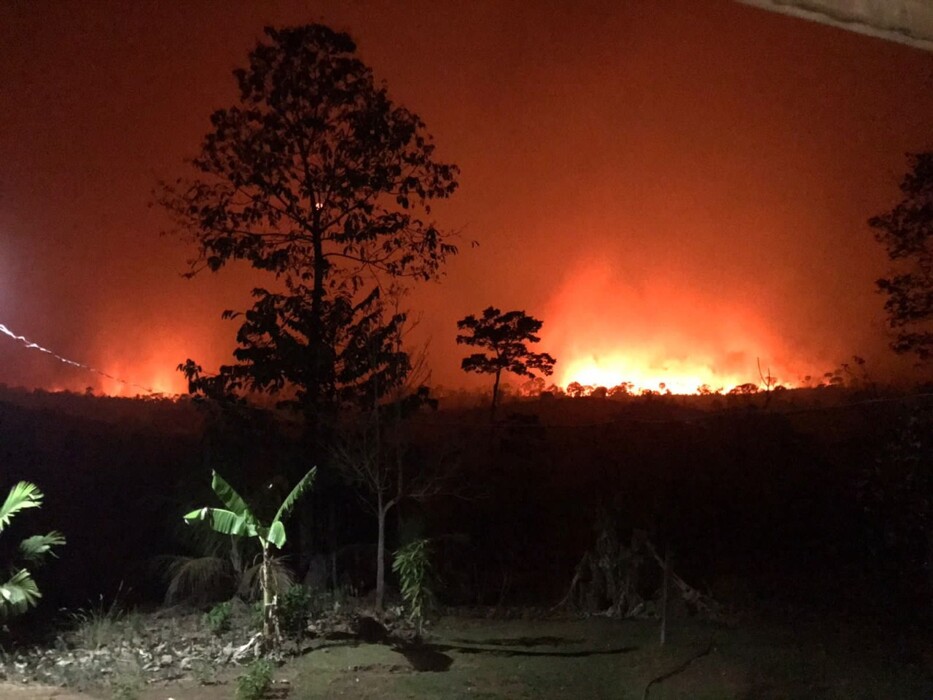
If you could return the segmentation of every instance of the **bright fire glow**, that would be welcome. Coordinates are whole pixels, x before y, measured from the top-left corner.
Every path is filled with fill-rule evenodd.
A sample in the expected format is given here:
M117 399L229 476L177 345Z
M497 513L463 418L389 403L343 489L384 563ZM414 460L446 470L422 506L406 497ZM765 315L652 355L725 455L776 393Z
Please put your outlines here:
M51 391L67 390L80 391L89 386L96 391L111 396L129 396L160 394L167 395L179 394L186 390L184 378L174 369L178 362L167 361L166 357L181 357L181 351L165 344L157 348L149 348L145 355L135 357L131 363L115 356L112 351L104 353L109 356L100 364L109 371L63 356L17 333L0 322L0 334L19 344L26 350L39 352L63 364L74 368L71 381L53 383Z
M648 389L662 392L668 390L676 394L696 393L699 387L705 384L713 390L722 389L728 390L737 385L750 381L748 377L718 373L713 367L696 361L686 362L667 362L666 366L652 367L650 360L639 362L633 355L612 354L601 357L583 357L572 359L564 369L561 383L565 386L572 382L595 387L601 386L610 388L630 381L633 392Z
M120 377L133 377L134 381L147 387L154 393L169 396L187 392L186 378L175 368L187 355L181 338L170 338L163 335L155 345L147 347L132 359L127 357L125 346L111 344L102 363L109 368L114 375ZM142 393L134 386L105 379L100 382L100 391L105 395L131 397Z
M644 390L678 393L696 393L703 384L713 391L748 383L764 386L760 374L776 378L778 383L794 387L807 372L788 347L764 318L761 310L750 308L742 297L738 303L717 298L690 288L686 282L655 279L638 284L627 282L605 262L588 263L570 273L542 315L545 320L540 348L558 358L554 380L561 387L576 382L586 386L614 387L628 381L633 392Z

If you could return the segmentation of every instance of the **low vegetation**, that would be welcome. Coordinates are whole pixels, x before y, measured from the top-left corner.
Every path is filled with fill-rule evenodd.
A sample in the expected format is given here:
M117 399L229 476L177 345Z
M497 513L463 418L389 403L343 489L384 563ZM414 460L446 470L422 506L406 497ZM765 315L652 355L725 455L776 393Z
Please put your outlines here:
M268 659L257 659L251 663L237 681L236 700L262 700L272 684L273 665Z
M425 539L416 539L401 547L395 554L392 568L399 578L402 596L408 609L408 619L415 624L418 636L422 635L424 622L433 601L433 593L430 586L431 569L430 556L430 542Z
M23 613L37 604L42 595L32 573L26 568L11 562L7 566L12 572L8 580L0 584L0 618L9 618ZM26 510L38 508L42 505L44 494L35 484L23 481L12 487L0 508L0 534L7 530L16 515ZM19 558L32 565L41 564L45 558L52 555L55 548L65 544L65 537L59 532L54 530L44 535L35 535L27 537L20 542L18 549Z

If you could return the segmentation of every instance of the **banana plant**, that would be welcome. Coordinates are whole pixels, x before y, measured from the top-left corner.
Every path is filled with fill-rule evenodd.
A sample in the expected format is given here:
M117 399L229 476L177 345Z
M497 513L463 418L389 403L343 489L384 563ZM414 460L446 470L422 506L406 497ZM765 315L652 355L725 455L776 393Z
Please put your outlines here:
M28 568L14 568L7 582L0 583L0 617L7 618L20 614L37 605L42 595ZM42 491L34 484L24 481L16 484L8 494L0 509L0 533L8 528L14 516L24 510L41 507L44 497ZM19 546L20 553L25 560L33 564L40 564L46 556L54 555L53 547L64 545L66 540L60 532L52 531L45 535L34 535L23 540Z
M280 640L276 613L277 597L272 574L272 549L282 549L286 541L284 521L290 514L296 502L311 486L316 473L316 467L312 467L298 483L280 505L272 521L267 524L261 521L243 498L216 471L212 471L212 489L226 508L203 507L184 515L185 522L207 521L213 530L225 535L254 538L260 545L262 553L260 583L263 599L263 626L261 634L261 645L264 649L275 648Z

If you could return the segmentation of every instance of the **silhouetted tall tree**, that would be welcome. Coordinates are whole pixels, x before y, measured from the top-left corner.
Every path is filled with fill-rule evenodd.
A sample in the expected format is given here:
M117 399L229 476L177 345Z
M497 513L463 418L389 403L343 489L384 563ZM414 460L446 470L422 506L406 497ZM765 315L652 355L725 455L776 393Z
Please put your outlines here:
M498 402L501 374L505 370L521 376L535 377L537 371L546 376L551 376L556 359L546 353L536 353L529 350L526 343L536 343L541 340L536 334L544 323L520 311L511 311L503 313L495 307L487 307L480 318L470 315L457 322L458 329L467 333L457 335L457 343L483 348L487 353L475 353L463 359L461 365L463 371L495 374L491 407L491 417L494 421Z
M900 186L905 198L889 212L869 219L869 223L875 230L875 239L885 247L889 259L901 266L887 278L877 280L877 287L888 296L885 303L889 324L897 333L891 347L898 353L914 352L923 361L933 360L933 151L908 155L911 170L904 178Z
M240 94L237 105L214 112L199 154L191 162L195 176L159 186L156 199L172 213L180 229L192 235L198 250L188 275L217 270L239 259L274 276L274 287L253 289L254 305L244 313L224 312L226 318L241 318L235 364L222 367L218 378L205 378L194 361L184 366L193 390L283 392L315 422L349 394L368 396L367 385L392 386L394 369L400 367L391 338L404 315L385 315L380 280L425 280L437 277L447 256L457 253L446 234L429 221L431 200L447 198L457 189L457 166L435 160L433 144L420 117L395 103L355 54L354 40L325 26L314 24L286 29L265 28L265 37L250 54L248 67L234 71Z

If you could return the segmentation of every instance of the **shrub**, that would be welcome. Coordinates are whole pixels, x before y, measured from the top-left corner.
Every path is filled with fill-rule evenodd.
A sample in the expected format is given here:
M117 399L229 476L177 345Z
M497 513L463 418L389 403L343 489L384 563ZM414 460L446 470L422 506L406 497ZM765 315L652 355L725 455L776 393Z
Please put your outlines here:
M400 548L394 555L393 570L399 577L401 586L401 593L408 607L409 615L409 620L415 622L419 636L422 632L424 619L433 596L429 586L431 570L429 541L425 539L416 539Z
M127 619L124 611L119 602L120 590L109 604L104 602L104 595L100 596L96 606L77 610L68 614L69 619L73 626L71 636L77 646L82 649L95 650L114 645L117 641L125 639L129 633L134 631L138 618Z
M311 611L313 595L310 589L303 585L292 585L278 600L278 610L280 627L285 636L296 640L297 644L301 645Z
M5 582L0 582L0 617L10 617L17 615L38 604L41 593L29 570L11 566L11 577ZM44 495L36 485L24 481L16 484L10 491L0 508L0 532L4 531L10 524L14 516L22 510L41 507ZM25 561L38 565L46 556L54 554L53 548L65 544L65 537L55 530L45 535L34 535L21 541L19 547L20 554Z
M212 607L204 616L204 620L208 628L216 635L220 635L230 630L231 626L232 604L229 601L218 604Z
M267 659L258 659L249 665L246 672L238 678L236 696L237 700L261 700L270 688L272 681L273 664Z
M118 669L111 681L111 700L137 700L145 686L145 680L141 668L137 665Z

